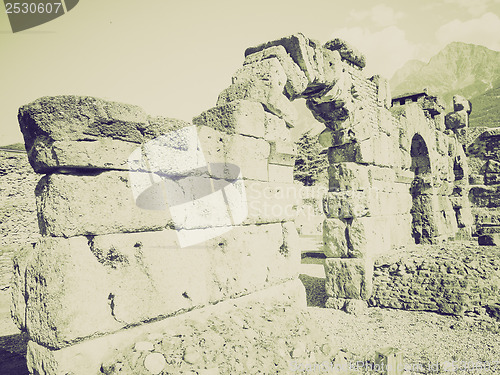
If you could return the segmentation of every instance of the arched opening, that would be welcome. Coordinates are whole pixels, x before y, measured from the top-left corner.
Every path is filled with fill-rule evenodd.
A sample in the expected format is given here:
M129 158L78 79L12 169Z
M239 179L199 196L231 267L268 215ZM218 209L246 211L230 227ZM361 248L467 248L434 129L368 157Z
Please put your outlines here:
M412 140L410 153L412 161L411 168L415 175L410 191L412 196L413 202L411 211L412 217L412 235L416 244L425 243L430 243L434 233L434 225L432 225L433 217L432 192L431 167L428 149L424 139L419 134L415 134Z

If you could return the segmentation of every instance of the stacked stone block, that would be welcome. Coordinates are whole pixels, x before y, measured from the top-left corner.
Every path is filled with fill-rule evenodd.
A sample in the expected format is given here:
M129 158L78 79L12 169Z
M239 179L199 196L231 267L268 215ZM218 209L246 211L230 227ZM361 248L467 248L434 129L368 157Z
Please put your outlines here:
M294 223L296 197L291 179L295 152L286 121L264 109L264 97L227 101L193 119L195 126L179 120L148 116L140 107L87 97L62 96L41 98L19 109L19 120L24 136L30 162L36 172L44 174L36 189L38 223L42 236L35 246L26 248L16 256L12 314L18 326L30 335L28 366L33 373L54 374L69 372L87 374L89 368L99 368L99 359L91 351L79 353L91 364L73 367L66 356L81 349L72 348L100 336L112 336L125 329L264 290L276 285L285 291L295 284L300 259L297 234ZM244 73L256 82L263 70L273 77L280 66L275 60L265 60L266 66ZM301 304L301 285L297 292L290 293ZM112 345L102 350L101 357L113 349ZM223 198L210 202L206 197L215 197ZM276 172L272 166L284 168Z

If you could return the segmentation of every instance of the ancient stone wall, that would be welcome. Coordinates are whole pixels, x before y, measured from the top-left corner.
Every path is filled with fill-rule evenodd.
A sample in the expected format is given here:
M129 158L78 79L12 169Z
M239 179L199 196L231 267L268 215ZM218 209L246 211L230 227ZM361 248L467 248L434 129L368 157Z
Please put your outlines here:
M452 248L435 245L418 248L414 247L384 256L376 260L374 269L373 294L369 302L374 306L412 310L434 311L439 313L459 315L468 314L479 314L487 312L498 304L499 300L500 265L499 254L497 250L486 253L479 250L477 246L464 243L460 244L456 243Z
M233 75L231 85L220 93L215 107L194 118L192 124L168 118L148 116L140 107L88 97L63 96L42 98L19 109L19 120L31 166L43 175L36 189L38 223L42 237L35 245L24 248L16 257L13 296L13 316L19 327L27 331L31 339L27 354L30 370L42 374L94 374L121 337L138 337L155 324L172 316L253 295L260 300L264 291L272 291L272 301L292 299L297 305L306 300L296 271L301 258L294 221L297 192L292 180L295 152L289 133L298 116L290 101L301 96L316 118L327 127L320 137L321 145L328 147L330 186L323 205L327 218L323 224L325 252L326 288L332 306L348 299L369 300L372 290L373 257L410 242L430 242L455 236L459 227L468 228L466 203L452 204L451 198L467 180L463 151L452 130L445 131L442 109L434 98L390 110L391 100L388 81L377 76L368 78L363 74L364 56L338 39L322 44L298 34L247 49L243 66Z
M465 237L470 236L471 216L465 188L468 184L467 165L463 148L458 139L454 128L445 125L444 109L437 98L428 95L421 101L390 108L390 91L386 80L376 76L369 79L363 76L362 70L350 67L345 69L346 78L351 84L343 108L350 114L336 120L324 121L327 128L320 136L320 140L325 147L329 147L329 157L330 191L325 198L325 211L328 217L324 224L324 241L327 258L325 268L327 277L326 288L330 306L340 307L345 299L367 299L371 296L372 260L379 255L390 252L392 248L410 243L430 243L458 236Z
M500 244L500 138L500 129L496 128L484 129L473 137L469 137L470 141L467 148L467 154L469 162L474 168L470 181L469 199L472 205L472 211L475 226L474 231L482 245L496 245Z
M13 289L13 318L30 336L27 358L30 371L42 374L76 373L87 374L97 372L105 356L114 349L129 327L145 327L130 331L129 336L138 336L148 329L148 323L266 290L271 290L275 301L292 299L297 306L306 302L303 287L297 278L300 259L295 226L296 190L292 181L295 150L289 134L293 114L287 97L283 94L287 79L283 66L301 71L285 53L286 60L265 56L247 64L234 75L232 85L222 93L216 106L193 119L193 125L178 120L148 116L140 107L88 97L45 97L20 108L19 119L31 165L42 177L36 189L38 223L42 237L34 247L28 245L16 256Z

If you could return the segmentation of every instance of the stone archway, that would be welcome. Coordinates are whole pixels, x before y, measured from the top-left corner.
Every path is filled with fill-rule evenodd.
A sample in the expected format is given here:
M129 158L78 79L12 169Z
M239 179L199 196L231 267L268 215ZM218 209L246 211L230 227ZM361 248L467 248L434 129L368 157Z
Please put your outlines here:
M410 154L411 158L411 165L410 169L414 174L414 178L412 182L410 190L412 197L412 207L410 211L412 215L412 235L416 244L425 243L429 243L434 236L433 229L433 195L431 166L427 144L421 135L417 133L412 137Z

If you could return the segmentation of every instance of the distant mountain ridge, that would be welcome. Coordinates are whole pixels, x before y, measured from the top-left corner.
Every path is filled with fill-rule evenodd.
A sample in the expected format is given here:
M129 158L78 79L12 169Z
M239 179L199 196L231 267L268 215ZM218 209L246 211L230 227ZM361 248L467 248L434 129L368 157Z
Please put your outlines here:
M451 111L452 95L459 94L471 100L473 108L471 116L471 126L500 126L500 52L491 50L483 46L458 42L453 42L434 56L426 63L416 60L410 60L396 72L390 82L393 96L410 92L420 91L426 87L430 93L441 95Z

